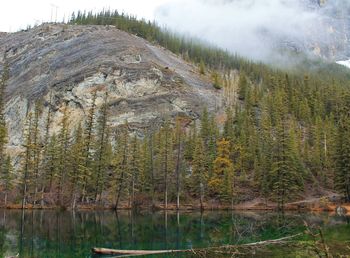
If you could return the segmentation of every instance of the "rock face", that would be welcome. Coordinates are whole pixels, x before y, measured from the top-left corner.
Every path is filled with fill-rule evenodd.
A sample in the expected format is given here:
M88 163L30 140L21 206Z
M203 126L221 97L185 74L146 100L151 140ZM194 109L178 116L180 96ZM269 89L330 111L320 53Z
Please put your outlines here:
M198 74L197 69L166 50L153 45L142 39L119 30L110 26L78 26L45 24L28 31L0 35L0 71L4 62L3 58L5 51L10 67L10 79L8 83L7 92L6 118L9 129L9 145L15 151L22 141L22 134L27 114L32 110L36 101L42 101L44 107L41 116L41 125L44 126L47 112L50 104L54 112L53 132L58 129L64 106L68 105L71 127L73 127L83 120L84 115L91 105L92 93L97 90L97 108L101 105L106 92L109 96L110 116L109 122L114 128L127 120L132 128L138 129L155 125L178 114L196 118L204 107L213 110L220 107L221 103L220 93L214 89L209 79Z

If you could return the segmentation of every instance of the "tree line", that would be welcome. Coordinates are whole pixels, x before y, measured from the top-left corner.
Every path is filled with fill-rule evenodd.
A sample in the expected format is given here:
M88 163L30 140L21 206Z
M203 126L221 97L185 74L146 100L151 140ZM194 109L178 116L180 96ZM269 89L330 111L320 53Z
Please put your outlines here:
M10 158L5 151L7 135L4 114L4 91L9 75L6 67L2 76L0 93L1 183L4 205L8 203L8 194L12 192L11 203L20 202L23 208L29 205L36 207L55 206L75 208L79 205L98 205L119 208L123 207L136 208L143 204L168 208L169 203L175 204L178 209L185 203L197 202L202 210L206 203L214 201L223 204L233 204L244 201L246 197L260 197L277 202L280 209L284 208L286 202L300 198L309 187L315 191L325 189L336 189L349 201L350 177L349 173L350 155L350 97L349 90L335 83L331 85L321 85L315 80L306 76L302 81L290 80L288 76L278 77L271 76L269 80L258 85L253 83L242 71L239 78L237 100L234 105L228 106L222 124L218 123L219 118L204 108L199 120L193 121L185 115L166 119L161 127L145 130L140 137L137 133L130 133L128 122L116 128L109 127L109 110L108 93L104 94L104 103L100 107L96 106L97 91L92 93L92 100L85 119L75 127L71 126L68 112L70 103L64 103L61 109L62 116L58 130L52 131L53 110L51 102L37 101L27 116L23 139L23 151L20 164L15 172ZM44 109L46 117L44 126L38 125Z
M286 202L300 198L307 191L335 190L344 195L346 200L350 201L350 98L349 81L340 68L335 72L327 66L320 71L310 71L309 76L299 71L288 72L274 69L266 65L251 62L213 47L208 47L193 39L183 38L162 29L155 24L116 12L105 11L97 14L79 12L70 19L72 24L89 24L114 25L121 29L138 35L163 46L186 59L199 65L200 74L212 73L214 87L230 95L230 100L226 104L226 114L219 118L204 107L199 120L193 121L187 117L166 118L160 128L149 128L140 134L130 132L128 122L116 129L109 126L109 108L108 95L104 95L104 104L100 107L96 106L97 91L92 94L92 102L85 118L77 127L70 124L69 103L62 104L62 117L58 131L52 129L54 111L51 102L38 101L28 114L23 135L23 151L20 164L14 168L10 157L6 155L7 132L4 114L4 94L9 75L9 68L5 59L0 88L0 137L1 185L4 204L8 202L9 193L15 193L11 198L10 202L43 207L53 205L75 208L79 205L107 205L116 208L123 206L136 207L144 203L154 206L161 204L165 209L171 203L179 207L182 203L197 202L202 209L210 200L231 205L254 197L260 197L277 202L282 210ZM231 78L232 71L239 71L238 81ZM40 125L39 120L45 112L45 126Z

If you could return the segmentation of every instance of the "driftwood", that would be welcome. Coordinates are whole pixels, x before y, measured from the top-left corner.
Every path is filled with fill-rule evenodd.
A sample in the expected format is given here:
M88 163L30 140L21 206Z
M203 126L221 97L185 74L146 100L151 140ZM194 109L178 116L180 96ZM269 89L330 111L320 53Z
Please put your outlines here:
M149 250L121 250L102 248L94 248L93 247L92 252L96 254L109 255L128 255L133 256L146 255L161 254L168 253L185 252L189 250L153 250L155 251Z
M269 240L239 245L227 245L216 247L211 247L199 249L195 249L173 250L120 250L116 249L98 248L92 248L92 252L96 254L103 255L117 255L120 257L131 257L147 255L165 254L176 253L184 253L189 252L196 253L196 251L200 251L211 250L226 248L252 247L256 246L274 244L281 243L285 241L296 237L300 235L302 235L302 233L298 234L281 238L272 240Z

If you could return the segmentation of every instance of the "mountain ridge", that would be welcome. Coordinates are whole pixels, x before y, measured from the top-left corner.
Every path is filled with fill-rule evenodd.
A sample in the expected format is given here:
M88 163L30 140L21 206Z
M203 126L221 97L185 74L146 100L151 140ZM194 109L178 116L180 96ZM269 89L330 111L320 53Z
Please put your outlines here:
M103 93L108 92L110 105L112 106L110 124L114 127L122 124L127 120L133 129L144 128L168 118L181 114L197 119L204 106L211 110L221 105L220 93L213 87L210 79L197 73L198 68L184 61L165 49L158 46L152 45L143 39L119 30L112 26L82 26L59 24L45 24L30 30L6 35L0 39L0 53L5 53L10 67L10 77L6 91L7 106L5 111L6 119L9 129L9 146L20 146L22 133L27 113L34 109L34 102L42 99L44 106L41 124L43 124L48 105L52 105L57 112L54 124L58 126L62 113L63 106L67 104L72 114L71 123L75 127L89 107L94 89L98 91L97 98L98 108L102 103ZM52 98L51 104L49 103L50 93Z

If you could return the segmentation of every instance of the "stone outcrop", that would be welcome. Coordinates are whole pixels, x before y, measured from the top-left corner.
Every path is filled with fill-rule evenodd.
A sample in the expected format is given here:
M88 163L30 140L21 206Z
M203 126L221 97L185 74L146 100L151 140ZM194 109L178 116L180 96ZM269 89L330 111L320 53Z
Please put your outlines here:
M10 79L8 83L7 92L6 118L9 129L9 147L15 153L22 142L22 134L27 114L32 110L36 101L42 101L44 106L41 116L41 126L44 126L46 113L50 104L54 112L53 132L57 131L62 117L62 110L67 104L70 115L70 122L72 128L82 121L86 112L91 105L92 93L97 90L97 107L102 104L105 93L109 95L110 116L109 123L114 128L127 120L131 128L137 130L152 126L156 126L166 118L170 118L180 114L195 119L204 107L213 110L221 106L221 100L220 93L214 89L209 78L199 75L196 68L171 53L140 38L121 31L111 26L77 26L61 24L45 24L27 31L0 35L0 71L4 62L3 57L5 52L10 66Z

